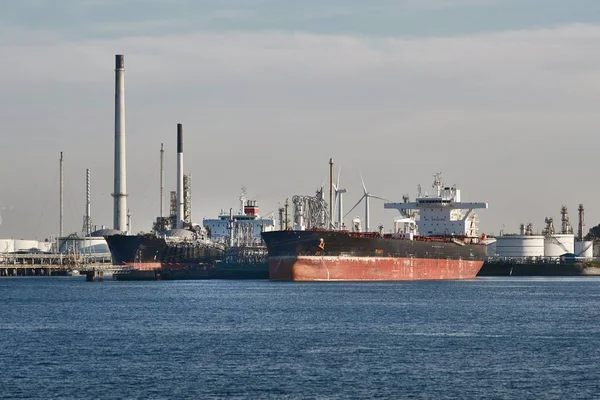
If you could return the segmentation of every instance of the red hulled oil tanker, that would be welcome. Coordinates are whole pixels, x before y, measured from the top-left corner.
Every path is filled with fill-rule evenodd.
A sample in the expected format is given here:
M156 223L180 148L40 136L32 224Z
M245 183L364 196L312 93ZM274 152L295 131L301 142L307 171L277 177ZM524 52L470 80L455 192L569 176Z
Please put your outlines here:
M294 196L294 230L262 232L269 254L269 276L271 280L300 281L379 281L469 279L475 278L482 266L486 255L486 246L477 234L477 219L474 209L487 208L487 203L465 203L460 201L460 189L444 186L438 173L436 174L433 186L435 193L431 196L419 193L415 201L410 203L406 197L402 203L385 203L385 208L399 210L401 216L395 219L393 233L368 232L368 197L374 197L364 188L365 194L362 198L366 203L365 232L362 232L360 220L353 220L352 231L345 230L341 209L341 191L334 184L338 213L338 222L327 219L327 209L322 190L315 196ZM337 229L322 229L328 225Z

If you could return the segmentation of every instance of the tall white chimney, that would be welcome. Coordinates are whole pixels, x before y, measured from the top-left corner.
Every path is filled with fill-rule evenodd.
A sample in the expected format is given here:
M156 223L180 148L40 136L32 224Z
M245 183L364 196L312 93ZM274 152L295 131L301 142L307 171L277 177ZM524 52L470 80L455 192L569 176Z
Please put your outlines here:
M113 217L114 223L114 229L123 232L127 232L126 166L125 118L125 101L124 78L124 55L116 55L115 78L115 139L114 170L114 190L113 194L114 200L114 213Z
M184 195L183 180L184 182L183 174L183 139L182 124L178 122L177 127L177 228L183 228L184 220L184 211L183 207L184 203Z
M60 180L59 187L59 237L63 237L63 194L64 190L63 169L63 153L61 150L60 154L59 169L59 182Z

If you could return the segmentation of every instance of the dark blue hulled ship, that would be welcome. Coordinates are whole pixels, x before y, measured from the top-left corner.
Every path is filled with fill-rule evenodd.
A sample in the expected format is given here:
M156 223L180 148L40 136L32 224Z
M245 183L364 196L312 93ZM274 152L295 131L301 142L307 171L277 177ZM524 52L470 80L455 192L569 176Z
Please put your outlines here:
M135 235L114 235L106 237L114 265L126 266L123 272L114 276L118 279L268 279L268 262L267 250L262 241L260 233L275 230L275 220L271 218L261 218L256 201L245 199L245 189L240 197L241 208L237 214L221 212L217 219L203 219L203 226L184 224L184 228L161 230L165 223L158 218L152 233Z

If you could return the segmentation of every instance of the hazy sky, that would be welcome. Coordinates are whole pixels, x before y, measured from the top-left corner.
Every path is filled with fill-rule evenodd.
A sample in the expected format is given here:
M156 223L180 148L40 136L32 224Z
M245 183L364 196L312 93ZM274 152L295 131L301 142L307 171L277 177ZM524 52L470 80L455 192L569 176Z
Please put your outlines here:
M329 157L342 169L341 182L347 189L346 210L362 195L359 173L372 193L398 202L405 193L414 198L419 183L429 190L433 173L442 171L447 184L458 184L464 201L488 201L490 209L479 212L482 232L517 231L519 222L530 222L540 231L545 215L559 219L560 204L568 205L575 226L577 204L585 204L587 228L600 223L599 189L595 167L600 139L600 0L332 0L328 1L210 0L8 0L0 3L0 171L0 237L45 238L58 231L58 162L60 150L65 153L65 232L80 231L85 207L85 168L92 169L92 222L112 226L113 201L114 97L114 54L125 54L128 200L134 231L148 230L159 211L159 148L165 142L167 191L175 189L175 140L177 121L184 124L185 170L192 174L194 220L215 216L223 208L235 207L241 185L247 186L250 197L258 200L262 214L276 212L278 204L294 194L312 194L328 175ZM390 226L395 213L373 199L370 224Z

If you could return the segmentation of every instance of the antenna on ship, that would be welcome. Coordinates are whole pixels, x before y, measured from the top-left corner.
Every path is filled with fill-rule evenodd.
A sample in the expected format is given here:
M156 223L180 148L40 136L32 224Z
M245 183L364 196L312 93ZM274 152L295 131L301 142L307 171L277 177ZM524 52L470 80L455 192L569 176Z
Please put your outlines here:
M245 214L244 210L245 210L246 201L247 197L247 188L244 186L241 187L241 192L239 198L240 204L240 208L239 215L243 215Z
M233 210L234 209L230 208L229 217L228 229L229 231L229 246L230 248L233 247L234 243L234 236L233 238L234 232L234 227Z
M434 177L434 181L432 185L433 188L436 189L436 196L439 197L440 197L441 193L441 190L443 186L443 183L441 179L441 172L440 172L433 175Z

